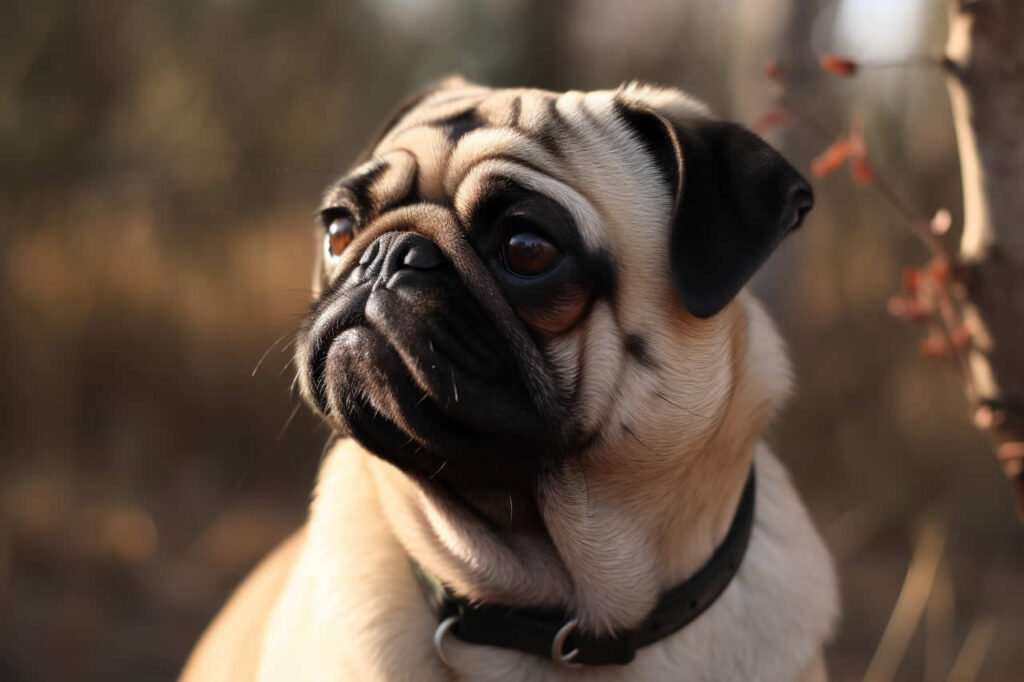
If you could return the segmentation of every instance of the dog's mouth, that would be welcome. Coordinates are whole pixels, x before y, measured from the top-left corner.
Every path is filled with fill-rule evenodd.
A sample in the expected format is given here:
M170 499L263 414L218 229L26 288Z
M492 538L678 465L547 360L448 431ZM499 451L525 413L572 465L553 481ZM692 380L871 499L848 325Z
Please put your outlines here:
M531 401L509 345L454 273L448 270L416 286L387 287L368 281L349 281L332 295L333 300L320 306L305 339L304 386L312 404L338 432L350 434L370 451L415 476L447 483L461 490L507 488L512 482L532 479L558 440Z

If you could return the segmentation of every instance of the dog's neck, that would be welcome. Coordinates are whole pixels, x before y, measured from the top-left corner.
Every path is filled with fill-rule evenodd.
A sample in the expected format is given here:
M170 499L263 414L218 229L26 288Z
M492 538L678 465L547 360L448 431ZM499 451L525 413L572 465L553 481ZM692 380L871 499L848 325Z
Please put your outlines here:
M535 501L520 499L509 497L511 517L534 514L540 518L502 525L487 522L464 506L413 480L387 463L371 457L370 462L384 513L411 558L459 594L488 603L567 609L575 612L583 628L600 634L637 626L664 590L688 578L706 562L728 531L749 471L759 435L777 406L778 396L766 400L764 381L749 370L761 359L747 355L766 343L752 345L740 334L741 344L733 350L733 388L710 436L691 451L658 453L673 466L644 472L590 466L597 458L613 458L618 462L649 461L658 443L644 442L641 435L626 431L580 459L567 461L558 473L542 482ZM764 315L756 305L748 314ZM495 495L494 506L506 502Z
M663 591L689 577L707 561L729 529L750 466L751 450L734 455L735 462L712 477L704 476L699 485L681 486L663 479L657 487L647 485L625 492L602 480L590 481L582 470L571 466L546 484L537 506L543 523L498 528L456 503L427 491L398 470L372 457L370 461L382 506L395 533L411 557L433 575L460 594L487 603L567 609L573 611L588 630L602 633L634 627L643 619Z

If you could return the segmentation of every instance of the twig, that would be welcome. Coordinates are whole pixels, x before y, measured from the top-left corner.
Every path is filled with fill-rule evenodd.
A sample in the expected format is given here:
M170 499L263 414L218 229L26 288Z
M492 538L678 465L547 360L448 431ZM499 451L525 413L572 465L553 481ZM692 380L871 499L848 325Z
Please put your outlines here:
M951 263L955 262L955 257L950 247L929 229L930 222L927 218L911 209L908 203L896 192L888 181L875 170L872 185L883 199L887 203L905 220L904 225L932 251L933 255L944 258ZM846 134L833 128L821 118L806 108L783 89L777 101L780 108L790 113L792 117L801 119L814 129L824 138L829 141L841 138Z
M948 293L939 289L938 285L926 278L925 285L938 311L935 317L939 328L956 362L968 402L972 409L977 405L977 393L966 355L962 344L955 337L956 331L962 324L961 317Z
M992 618L986 617L977 620L972 626L956 658L947 678L947 682L974 682L986 658L995 635L996 627Z
M924 682L942 682L948 672L954 653L955 591L948 563L942 562L939 566L931 593L926 606L924 617L925 637Z
M933 519L926 522L917 541L907 574L881 639L864 676L864 682L892 682L905 656L909 643L925 609L943 553L947 533L943 526Z

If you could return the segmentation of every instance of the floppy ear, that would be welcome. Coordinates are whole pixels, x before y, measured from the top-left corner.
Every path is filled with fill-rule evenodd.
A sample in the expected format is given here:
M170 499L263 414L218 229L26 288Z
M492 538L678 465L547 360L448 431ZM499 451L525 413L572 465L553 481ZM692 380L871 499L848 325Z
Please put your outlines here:
M427 98L437 93L447 90L476 86L457 74L453 74L442 79L431 83L405 97L377 130L353 163L353 166L358 166L368 160L376 148L393 128L408 114Z
M669 250L671 271L676 290L686 308L697 317L711 317L729 303L788 233L797 228L813 205L813 193L809 184L778 152L752 132L736 124L700 117L679 126L653 109L632 102L622 108L623 116L651 153L675 193Z

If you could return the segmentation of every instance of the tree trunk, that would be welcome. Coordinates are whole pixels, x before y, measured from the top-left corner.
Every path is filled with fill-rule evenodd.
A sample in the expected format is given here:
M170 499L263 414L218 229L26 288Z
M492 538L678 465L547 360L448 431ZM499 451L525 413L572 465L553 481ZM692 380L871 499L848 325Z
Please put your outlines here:
M950 29L945 58L961 164L965 219L959 254L966 271L962 292L966 323L974 338L967 360L972 385L967 388L978 425L993 432L1000 461L1015 490L1019 514L1024 518L1024 0L951 0Z

